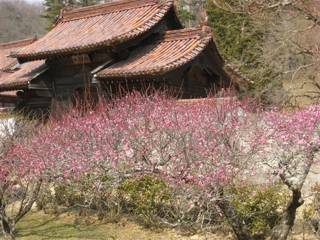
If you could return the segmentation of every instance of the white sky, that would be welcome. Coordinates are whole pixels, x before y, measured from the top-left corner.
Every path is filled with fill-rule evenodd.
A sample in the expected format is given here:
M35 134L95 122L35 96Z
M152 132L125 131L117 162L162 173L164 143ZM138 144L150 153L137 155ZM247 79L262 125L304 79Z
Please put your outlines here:
M39 3L43 1L41 0L26 0L27 2L34 3Z

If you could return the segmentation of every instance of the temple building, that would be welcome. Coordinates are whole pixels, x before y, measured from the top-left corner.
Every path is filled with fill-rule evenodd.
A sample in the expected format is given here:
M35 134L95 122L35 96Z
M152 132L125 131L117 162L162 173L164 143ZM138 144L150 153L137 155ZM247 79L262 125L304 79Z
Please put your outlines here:
M44 36L38 40L34 39L0 45L0 102L4 99L15 101L16 107L45 110L49 109L53 102L70 102L75 95L89 93L96 96L100 92L109 95L117 94L121 91L144 90L151 87L157 89L165 89L182 98L199 98L231 86L230 78L224 69L224 62L216 47L211 30L208 26L199 26L198 28L184 29L176 14L173 0L124 0L115 2L74 9L63 9L52 29Z
M16 58L10 57L11 52L15 51L28 45L36 41L36 38L32 38L30 39L26 39L18 41L3 43L0 44L0 74L1 84L7 83L8 87L1 90L0 95L0 107L12 107L16 106L18 98L16 89L19 89L19 87L9 87L12 84L18 84L17 78L11 76L15 76L15 73L21 71L21 66L18 62ZM28 68L31 64L26 64L21 72L27 71L28 73ZM33 66L30 67L33 69Z

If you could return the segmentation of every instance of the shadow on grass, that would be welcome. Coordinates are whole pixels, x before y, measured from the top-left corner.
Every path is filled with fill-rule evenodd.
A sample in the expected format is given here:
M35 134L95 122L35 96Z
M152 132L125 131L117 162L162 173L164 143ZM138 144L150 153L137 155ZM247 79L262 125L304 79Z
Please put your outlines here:
M104 235L95 230L102 224L82 225L74 224L72 219L65 219L69 217L65 217L61 216L53 217L49 215L41 214L31 214L25 219L17 226L17 239L74 239L108 239L108 236ZM110 236L109 239L114 239Z

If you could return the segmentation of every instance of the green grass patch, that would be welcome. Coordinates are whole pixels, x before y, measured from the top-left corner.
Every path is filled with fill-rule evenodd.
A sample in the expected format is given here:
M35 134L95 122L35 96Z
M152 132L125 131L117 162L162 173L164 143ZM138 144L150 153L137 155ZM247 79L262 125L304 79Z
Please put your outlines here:
M78 240L82 239L93 240L142 240L178 240L205 239L205 236L200 235L192 236L187 236L173 229L148 229L131 221L124 217L115 223L106 223L94 217L80 217L74 212L58 215L60 216L49 215L41 211L39 212L32 212L27 215L17 225L17 240L53 240L57 239L62 240ZM224 236L212 234L206 234L209 240L227 239L231 239L231 238ZM0 239L3 239L0 233Z

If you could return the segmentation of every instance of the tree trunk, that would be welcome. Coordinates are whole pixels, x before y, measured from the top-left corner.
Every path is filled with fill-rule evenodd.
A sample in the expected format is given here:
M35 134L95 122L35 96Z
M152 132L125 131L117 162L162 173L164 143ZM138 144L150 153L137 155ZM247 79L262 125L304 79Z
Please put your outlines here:
M13 221L16 223L22 218L29 212L36 201L38 199L39 193L41 189L42 183L42 179L41 179L37 182L36 182L31 194L29 201L25 202L25 199L22 199L19 211L18 212ZM26 198L26 195L25 196Z
M290 158L286 159L279 164L279 169L286 169L280 176L283 183L288 186L291 191L292 195L287 207L283 213L281 218L279 224L272 229L271 240L286 240L294 224L296 216L296 211L304 202L302 198L301 190L313 164L315 156L319 151L319 146L317 145L312 148L312 150L306 160L303 155L299 157L300 156L291 156Z
M7 217L5 215L1 214L0 218L0 222L1 224L2 230L4 237L4 239L13 240L15 239L14 230L14 228Z
M5 209L5 205L2 200L1 198L0 201L0 227L2 228L2 232L5 238L5 239L9 239L11 240L15 239L14 234L14 228L12 224L6 214Z
M303 203L303 201L301 197L301 191L299 190L295 190L293 191L292 192L292 197L287 208L283 214L283 215L278 225L273 228L271 240L286 240L294 224L297 210Z
M241 221L241 219L236 212L234 208L229 202L228 200L222 198L222 199L217 202L218 205L221 210L227 219L235 235L238 240L248 240L255 239L251 235L245 224Z

